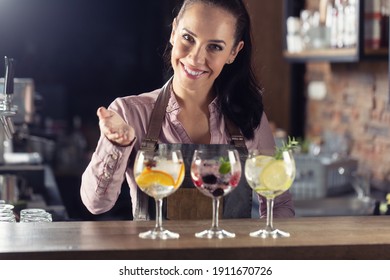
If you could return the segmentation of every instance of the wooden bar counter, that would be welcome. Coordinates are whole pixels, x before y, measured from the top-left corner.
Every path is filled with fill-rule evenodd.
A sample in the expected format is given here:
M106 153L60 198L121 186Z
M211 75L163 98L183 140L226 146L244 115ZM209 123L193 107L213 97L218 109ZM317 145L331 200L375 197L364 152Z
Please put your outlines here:
M248 233L264 226L265 220L246 219L240 220L220 220L220 226L236 233L236 238L232 239L214 240L195 238L194 233L210 227L211 221L207 220L189 221L163 221L164 228L180 233L180 238L176 240L143 240L138 237L138 233L148 230L154 226L154 221L140 222L126 221L71 222L35 223L0 223L0 259L90 259L94 260L101 259L261 259L390 259L390 216L349 216L347 217L312 217L285 219L275 219L274 224L277 228L290 232L291 238L265 239L249 237Z

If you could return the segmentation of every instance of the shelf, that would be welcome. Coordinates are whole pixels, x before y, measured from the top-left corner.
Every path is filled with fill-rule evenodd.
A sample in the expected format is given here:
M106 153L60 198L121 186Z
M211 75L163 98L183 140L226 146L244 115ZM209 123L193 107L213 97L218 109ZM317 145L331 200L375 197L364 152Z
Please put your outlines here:
M357 13L356 22L357 37L356 40L356 47L352 48L341 48L337 49L333 48L325 49L315 49L307 50L297 53L292 53L287 51L287 43L285 39L285 46L283 54L286 60L293 63L297 62L302 63L315 61L330 62L356 62L366 60L388 60L389 54L388 48L372 49L368 49L364 47L364 0L357 0L355 8ZM291 16L299 17L302 10L306 8L307 0L284 0L284 15L283 19L284 33L284 38L286 38L287 32L285 25L287 18ZM320 0L312 1L315 5L319 6Z
M315 49L307 50L297 53L293 53L286 51L284 52L284 56L288 61L295 62L321 61L336 62L351 62L358 61L359 57L357 48L347 48L333 49Z
M387 58L389 54L389 50L386 48L382 48L378 49L365 49L364 52L364 56L369 58L370 57L380 57L385 59Z
M389 54L388 49L384 48L378 49L365 49L364 54L359 56L356 48L347 48L343 49L320 49L306 50L301 52L291 53L293 52L284 51L283 56L290 62L305 62L316 61L339 62L356 62L365 59L365 60L378 58L381 59L387 59Z

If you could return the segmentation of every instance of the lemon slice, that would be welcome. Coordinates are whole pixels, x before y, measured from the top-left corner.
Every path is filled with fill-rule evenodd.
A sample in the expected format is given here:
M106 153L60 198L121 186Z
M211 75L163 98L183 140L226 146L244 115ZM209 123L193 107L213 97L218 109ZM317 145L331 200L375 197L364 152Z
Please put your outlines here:
M183 162L181 165L181 167L179 173L179 174L175 183L175 188L178 188L180 186L184 179L185 171L185 167Z
M260 175L260 182L268 189L274 191L282 191L286 190L290 187L292 183L292 179L288 175L286 164L280 160L276 160L271 162L265 167L263 171Z
M147 188L153 185L170 186L175 186L175 182L172 176L164 172L156 170L151 170L145 169L140 175L135 178L135 180L139 187L143 189Z

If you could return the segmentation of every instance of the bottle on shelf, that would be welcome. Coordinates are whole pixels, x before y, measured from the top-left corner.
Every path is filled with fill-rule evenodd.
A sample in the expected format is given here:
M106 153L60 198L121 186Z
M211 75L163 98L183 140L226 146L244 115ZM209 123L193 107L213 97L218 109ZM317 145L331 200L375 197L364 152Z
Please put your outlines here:
M364 19L364 37L365 45L364 43L366 49L380 49L381 33L381 0L365 0Z
M390 1L388 0L381 0L381 15L380 28L381 32L380 41L380 47L383 48L388 48L389 46L389 25L390 5Z
M356 0L335 0L332 8L331 9L331 46L334 48L351 48L356 46L357 42L357 19Z

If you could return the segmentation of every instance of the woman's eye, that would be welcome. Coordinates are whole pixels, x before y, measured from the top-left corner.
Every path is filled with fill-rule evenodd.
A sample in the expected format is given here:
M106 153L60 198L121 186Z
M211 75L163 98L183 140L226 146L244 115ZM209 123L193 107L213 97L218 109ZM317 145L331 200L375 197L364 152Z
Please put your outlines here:
M213 51L221 51L223 50L223 46L222 48L221 46L216 44L213 44L209 46L209 49Z
M189 34L185 34L181 37L185 38L183 39L190 42L193 42L194 41L192 37L192 36L189 35Z

